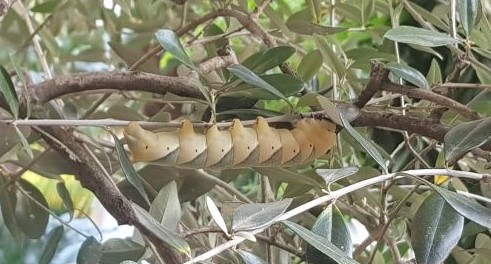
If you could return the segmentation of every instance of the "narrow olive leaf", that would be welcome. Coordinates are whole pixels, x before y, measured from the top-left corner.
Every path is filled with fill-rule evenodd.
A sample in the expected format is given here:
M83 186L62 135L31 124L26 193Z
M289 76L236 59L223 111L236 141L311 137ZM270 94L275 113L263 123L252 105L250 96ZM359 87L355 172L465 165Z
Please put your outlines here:
M334 261L338 263L347 264L352 264L359 263L354 260L350 258L341 250L327 239L319 235L318 235L302 226L290 221L282 221L287 227L291 229L310 245L312 246L324 254L328 256Z
M224 233L224 235L225 233L228 237L229 235L225 221L222 216L219 210L213 200L208 196L206 196L206 204L209 211L211 215L215 222Z
M257 87L262 88L282 99L289 103L291 106L291 104L283 94L274 87L265 81L259 76L247 68L241 65L231 65L227 67L227 69L240 79L247 83Z
M14 118L16 119L18 118L19 110L19 103L17 94L15 90L15 87L11 79L9 74L5 68L1 65L0 66L0 91L2 92Z
M20 183L21 187L28 196L19 190L16 191L17 202L15 208L15 221L26 236L33 239L39 239L45 232L49 218L48 208L49 208L47 201L41 192L33 185L25 180L21 180Z
M354 129L351 125L346 119L343 114L339 114L342 121L344 127L353 138L364 148L367 152L379 165L382 169L384 173L388 173L388 170L383 157L382 156L374 146L366 139Z
M22 245L24 237L20 228L16 222L15 217L15 208L17 200L16 192L12 191L5 185L9 183L5 177L0 177L0 186L5 186L4 188L0 188L0 208L2 212L2 218L4 223L11 235L19 245Z
M442 78L441 70L439 65L436 59L433 59L431 63L430 67L426 76L426 79L430 86L441 84L443 79Z
M317 218L313 226L311 231L320 236L328 240L341 250L350 258L352 254L352 242L350 234L341 212L336 208L332 206L328 206ZM307 257L308 263L318 264L325 263L334 263L332 259L310 245L307 245Z
M42 13L49 13L53 12L57 5L63 1L55 0L50 0L36 5L31 8L32 13L33 12Z
M457 244L462 234L464 223L464 217L455 211L438 193L434 192L420 205L413 219L411 226L411 244L414 250L417 263L443 263Z
M257 240L255 236L250 232L244 231L234 232L234 237L242 237L252 242L256 242Z
M134 168L129 158L128 157L123 145L116 135L112 131L108 130L113 137L119 162L124 175L127 179L137 190L147 203L149 205L151 204L148 197L141 179L140 177Z
M197 68L188 56L185 51L181 43L177 34L172 30L166 29L163 29L156 31L155 36L160 45L164 48L164 50L170 53L174 56L185 65L192 69L196 71L198 70Z
M159 192L156 198L152 201L152 205L150 206L149 213L159 222L164 226L171 230L177 230L181 216L181 209L179 200L178 195L177 185L175 181L171 181L171 182L165 185Z
M452 128L445 134L444 141L444 148L446 161L451 165L458 161L465 153L486 143L491 138L491 117L478 120L462 123Z
M313 77L319 70L322 65L323 61L322 53L317 49L309 51L305 56L304 56L299 65L297 71L299 77L305 82L306 82L310 81Z
M350 166L352 167L348 167L337 169L316 169L316 173L321 177L323 178L326 183L326 184L335 182L346 177L353 175L358 172L359 168L354 166Z
M303 35L308 35L310 36L314 34L322 35L326 36L327 35L335 34L343 31L347 29L336 27L330 27L324 26L311 22L311 20L306 13L310 11L306 9L304 9L290 16L286 23L289 30L295 33Z
M317 95L316 98L319 104L324 111L327 116L335 123L341 125L342 125L342 122L340 118L340 113L338 109L334 103L329 99L321 95Z
M338 55L333 49L331 44L326 42L326 39L318 35L314 35L314 39L317 47L321 52L322 53L324 62L328 64L331 68L331 69L335 71L337 75L341 77L345 76L346 70L345 64L344 63ZM338 52L339 54L339 49Z
M74 207L73 202L71 198L70 194L67 188L66 187L65 182L61 181L59 181L56 186L56 187L58 194L62 200L66 208L69 213L70 217L70 219L73 219L74 211Z
M470 220L487 228L491 228L491 209L484 206L476 202L476 201L458 193L448 190L433 184L422 178L409 175L413 178L429 186L441 195L450 206L460 214Z
M88 238L82 243L82 244L77 255L77 261L76 259L77 264L88 264L99 263L100 260L102 255L102 245L92 236Z
M29 144L29 143L24 135L17 126L14 126L14 128L20 140L21 144L26 152L28 154L29 158L33 159L34 157L33 151L32 150Z
M387 68L391 71L391 73L419 87L420 88L429 89L430 87L424 75L422 74L417 70L409 66L404 65L396 63L389 63L384 66Z
M384 37L388 39L402 43L407 43L430 47L435 47L439 46L455 44L460 41L437 31L414 27L408 26L400 26L398 27L387 31Z
M480 12L480 0L459 0L458 3L459 14L460 22L465 32L467 38L469 37L473 30L476 24L477 24L478 12Z
M263 75L259 76L273 87L278 87L278 89L282 94L286 96L290 96L296 94L302 90L305 84L300 80L291 75L287 74L279 73ZM266 90L247 83L242 83L238 85L227 90L227 92L223 93L222 96L227 97L244 97L260 99L266 100L270 100L277 99L277 96L274 95Z
M242 250L238 250L237 252L244 262L246 264L266 264L268 263L256 255L253 254L249 252Z
M311 177L294 172L283 168L263 167L258 167L253 169L259 173L265 175L279 181L283 182L308 185L321 187L317 181Z
M40 255L38 264L49 264L53 258L54 255L58 247L58 245L60 241L63 236L64 231L64 227L65 226L61 225L54 228L47 234L47 237L46 242L44 245L41 256Z
M113 238L108 240L102 244L102 254L100 264L105 264L120 263L125 260L131 260L136 261L140 259L145 252L146 248L142 245L134 241L130 238L123 238L125 239L117 238Z
M291 199L286 199L284 200L270 203L266 203L246 204L240 206L234 211L232 221L232 232L243 231L249 231L257 229L266 227L272 224L274 220L281 216L286 210L288 208L292 201Z
M296 52L295 48L288 46L279 46L270 49L261 54L251 67L249 67L254 73L260 74L265 72L279 65L284 62L289 58Z
M142 224L152 233L170 246L183 253L189 255L191 251L190 247L187 242L174 232L168 229L156 221L149 213L139 206L133 203L132 204L132 208L134 209L137 219Z

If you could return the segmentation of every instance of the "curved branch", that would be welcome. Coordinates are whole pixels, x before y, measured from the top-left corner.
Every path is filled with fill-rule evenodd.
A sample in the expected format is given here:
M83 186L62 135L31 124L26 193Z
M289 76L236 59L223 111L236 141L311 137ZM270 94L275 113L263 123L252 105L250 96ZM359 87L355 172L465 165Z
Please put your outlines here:
M104 73L88 73L56 77L50 80L36 84L30 85L26 88L33 103L42 104L46 103L53 99L69 94L73 93L89 91L105 91L109 90L128 91L142 91L160 94L164 94L168 92L181 96L204 99L198 88L189 78L181 77L172 77L140 72L108 72Z

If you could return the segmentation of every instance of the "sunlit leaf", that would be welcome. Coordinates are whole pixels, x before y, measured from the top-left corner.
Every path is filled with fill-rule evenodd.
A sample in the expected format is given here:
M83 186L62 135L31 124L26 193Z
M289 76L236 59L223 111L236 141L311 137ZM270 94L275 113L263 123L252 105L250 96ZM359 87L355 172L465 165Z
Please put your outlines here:
M411 229L411 243L418 263L442 263L457 244L461 236L464 224L464 217L455 211L439 194L435 192L427 198L420 206L413 219Z
M42 13L49 13L53 12L56 7L63 1L60 0L50 0L36 5L31 8L32 13L33 12Z
M414 27L408 26L401 26L387 31L384 37L388 39L402 43L409 43L424 46L430 47L434 47L446 45L455 44L459 42L459 40L453 38L443 33L437 31Z
M263 228L273 223L273 221L282 215L290 205L292 201L291 199L286 199L281 201L268 203L245 204L238 207L234 212L232 220L232 231L248 231Z
M72 199L68 190L66 187L65 182L61 181L56 184L56 187L58 194L62 200L67 210L70 215L70 219L72 219L74 214L74 207Z
M388 63L385 67L389 69L391 73L403 79L404 80L414 84L420 88L428 89L430 88L428 83L424 75L422 74L417 70L409 66L396 63Z
M309 51L305 56L304 56L299 65L298 68L297 72L300 78L305 82L307 82L312 79L314 75L318 72L322 65L323 61L322 53L317 49Z
M291 229L310 245L312 246L338 263L349 264L354 263L352 264L359 263L354 260L350 258L342 251L336 246L327 239L319 235L318 235L302 226L290 221L282 221L287 227Z
M208 210L216 224L217 224L224 234L229 235L225 221L222 216L222 215L214 202L209 196L206 196L206 203Z
M444 147L446 160L449 164L453 164L467 152L484 144L491 138L491 117L478 120L462 123L450 129L446 134L444 138Z
M16 126L14 126L14 128L18 136L23 147L23 148L31 159L35 158L32 150L29 144L29 143L24 135L20 129Z

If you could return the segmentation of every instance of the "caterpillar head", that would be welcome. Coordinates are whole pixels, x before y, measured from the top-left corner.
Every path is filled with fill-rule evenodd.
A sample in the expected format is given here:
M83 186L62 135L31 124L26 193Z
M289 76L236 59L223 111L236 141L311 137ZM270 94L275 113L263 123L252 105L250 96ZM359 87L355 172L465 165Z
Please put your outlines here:
M127 143L132 155L132 160L135 162L147 162L155 160L166 156L166 148L162 148L158 141L158 136L154 133L150 131L144 130L137 122L132 122L124 129L123 134L127 141Z

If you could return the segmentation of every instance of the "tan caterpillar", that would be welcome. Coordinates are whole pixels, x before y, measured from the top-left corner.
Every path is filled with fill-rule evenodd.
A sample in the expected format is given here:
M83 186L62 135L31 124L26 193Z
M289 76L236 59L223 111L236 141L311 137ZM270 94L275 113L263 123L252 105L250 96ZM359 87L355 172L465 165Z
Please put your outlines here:
M244 127L240 120L234 119L231 127L227 130L219 130L215 124L202 133L196 133L190 120L184 120L177 131L155 133L144 129L134 122L130 123L124 130L124 135L126 139L134 162L150 162L165 165L189 168L222 168L243 167L288 166L305 163L326 154L336 143L335 125L327 120L322 120L311 118L305 118L298 121L292 130L271 128L263 117L258 117L252 128Z

